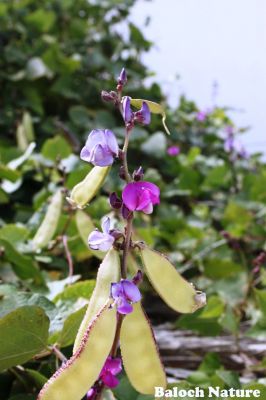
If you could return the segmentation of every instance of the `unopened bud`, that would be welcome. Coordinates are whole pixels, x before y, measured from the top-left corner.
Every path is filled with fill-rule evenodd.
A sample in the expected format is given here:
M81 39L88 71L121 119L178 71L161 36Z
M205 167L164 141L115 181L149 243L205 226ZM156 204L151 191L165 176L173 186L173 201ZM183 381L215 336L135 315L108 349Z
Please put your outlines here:
M123 204L122 207L122 214L123 218L127 220L128 219L130 219L132 215L132 211L130 210Z
M117 82L118 84L121 88L121 90L126 83L127 81L127 76L125 68L122 68L122 69L118 78Z
M144 171L142 167L140 166L138 169L133 172L133 177L134 181L138 181L143 180L144 175Z
M116 103L118 101L118 97L116 92L113 91L109 92L103 90L101 93L101 97L103 101Z
M109 199L110 204L112 208L116 209L120 209L122 206L122 200L117 196L115 192L114 192L110 194Z
M135 276L133 277L132 282L136 285L138 285L142 282L143 278L143 274L141 270L138 270Z
M126 180L126 175L124 166L121 166L119 172L119 176L122 180Z

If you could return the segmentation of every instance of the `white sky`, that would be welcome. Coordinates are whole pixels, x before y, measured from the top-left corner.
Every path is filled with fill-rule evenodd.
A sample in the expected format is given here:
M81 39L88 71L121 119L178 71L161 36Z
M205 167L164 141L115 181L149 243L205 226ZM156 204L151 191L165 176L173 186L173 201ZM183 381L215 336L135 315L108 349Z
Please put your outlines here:
M143 59L150 69L156 72L156 80L160 82L172 105L177 105L180 94L185 93L187 97L197 102L203 109L213 105L213 82L218 82L218 93L216 97L216 104L223 106L229 106L237 110L233 115L234 120L242 126L251 126L251 130L242 138L249 152L262 151L266 154L266 0L155 0L151 1L139 0L133 10L132 19L144 33L146 37L155 43L154 47ZM146 28L144 23L147 16L151 16L151 23ZM179 81L174 77L180 76Z

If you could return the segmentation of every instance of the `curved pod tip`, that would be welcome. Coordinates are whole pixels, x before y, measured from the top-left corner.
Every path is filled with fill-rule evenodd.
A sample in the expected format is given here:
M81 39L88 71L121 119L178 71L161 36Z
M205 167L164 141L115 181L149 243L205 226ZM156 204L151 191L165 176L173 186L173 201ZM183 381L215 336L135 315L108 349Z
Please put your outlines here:
M166 257L162 254L147 247L143 247L140 251L143 264L149 280L154 288L169 307L180 313L192 313L206 304L206 294L196 291L193 285L184 279Z
M75 185L71 192L70 197L67 198L68 202L74 207L82 209L87 205L96 194L103 184L106 177L109 171L110 167L100 167L96 166L92 168L92 169L82 181Z
M162 364L150 323L140 303L133 304L133 312L125 317L122 324L120 338L120 344L122 357L125 370L131 383L136 390L143 394L154 394L155 386L166 388L167 382L165 372Z
M77 351L48 381L38 395L37 400L57 400L61 399L68 400L79 400L83 397L98 378L98 377L111 349L115 335L117 321L115 308L109 308L109 301L101 310L86 330L80 346Z

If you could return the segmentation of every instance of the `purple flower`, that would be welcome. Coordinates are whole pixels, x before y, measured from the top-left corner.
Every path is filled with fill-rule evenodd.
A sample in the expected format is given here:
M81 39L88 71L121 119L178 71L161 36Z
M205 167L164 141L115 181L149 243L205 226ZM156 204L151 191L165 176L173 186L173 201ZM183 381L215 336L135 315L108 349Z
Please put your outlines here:
M167 153L168 155L173 157L178 155L180 152L180 148L177 146L171 146L167 149Z
M123 117L126 124L128 124L132 123L134 116L134 114L131 109L130 102L130 97L126 96L122 98L122 107Z
M82 149L80 154L80 158L85 161L90 162L94 165L103 167L111 165L114 161L114 157L117 157L119 150L117 141L115 136L113 132L107 129L103 130L93 130L89 135L85 145Z
M196 117L197 121L202 122L204 122L206 120L208 113L205 111L199 111L198 113L197 111Z
M140 292L137 286L132 282L126 279L122 279L119 283L112 283L111 286L111 297L115 300L115 304L117 304L117 309L118 313L123 314L128 314L132 312L133 310L132 303L135 303L141 300L141 296Z
M126 185L122 193L123 202L128 209L132 211L142 211L147 214L152 213L153 209L153 205L159 204L160 200L160 189L154 184L149 182L143 181L133 182Z
M97 229L91 232L88 238L88 243L90 248L94 250L108 251L112 246L114 242L115 238L110 234L110 218L108 217L104 217L101 225L102 229L103 232L101 232Z
M151 119L151 115L150 110L147 103L145 102L143 102L140 110L134 113L134 117L135 121L136 121L144 125L148 125L150 123Z
M112 388L116 387L119 383L119 381L116 377L116 375L120 373L122 370L122 364L120 358L113 358L109 356L106 361L104 366L100 374L99 379L101 379L107 387Z
M124 86L126 84L127 80L127 76L125 68L122 68L122 69L119 76L117 81L118 83L118 85Z

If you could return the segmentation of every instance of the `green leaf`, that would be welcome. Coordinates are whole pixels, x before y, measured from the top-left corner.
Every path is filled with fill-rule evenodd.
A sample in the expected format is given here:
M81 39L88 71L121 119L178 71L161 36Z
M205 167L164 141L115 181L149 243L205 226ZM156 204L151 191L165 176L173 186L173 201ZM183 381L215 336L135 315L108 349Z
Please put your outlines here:
M0 239L3 239L11 243L13 246L23 242L27 239L29 235L29 231L25 226L17 224L7 224L0 228Z
M79 328L85 314L87 306L84 306L84 307L77 311L73 313L66 319L64 323L63 328L58 339L58 342L61 347L65 347L73 344Z
M55 15L54 13L50 11L46 11L42 9L39 9L27 15L25 19L26 23L31 27L35 29L40 32L46 32L50 30L54 24L56 19Z
M51 160L55 161L60 158L61 159L65 158L72 154L72 150L70 146L66 140L60 136L54 136L56 137L46 140L46 141L43 146L41 152L44 157Z
M266 316L266 290L262 290L258 289L255 288L254 290L256 297L257 300L260 308L263 314Z
M37 267L37 265L31 257L20 254L13 246L11 243L4 239L0 239L0 244L4 249L4 256L11 264L12 268L16 274L20 279L35 279L39 284L43 280L40 272Z
M242 266L228 259L211 258L204 260L204 271L206 276L212 279L216 279L225 278L235 275L239 273L243 270Z
M19 179L21 175L18 171L14 170L3 164L0 164L0 179L6 179L12 182L14 182Z
M26 367L25 371L29 376L35 384L37 386L40 390L47 381L47 377L43 375L39 372L35 370L27 368Z
M216 375L217 374L219 378L221 378L228 387L231 388L239 389L241 386L238 374L235 372L231 371L219 370L221 371L216 371Z
M95 280L87 280L79 282L78 282L68 286L60 293L54 298L55 303L59 300L69 300L74 301L82 297L86 299L90 298L95 286Z
M19 364L23 364L45 348L47 344L49 324L49 320L44 311L40 307L34 306L24 306L12 312L1 319L0 320L0 369L1 371Z

